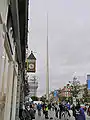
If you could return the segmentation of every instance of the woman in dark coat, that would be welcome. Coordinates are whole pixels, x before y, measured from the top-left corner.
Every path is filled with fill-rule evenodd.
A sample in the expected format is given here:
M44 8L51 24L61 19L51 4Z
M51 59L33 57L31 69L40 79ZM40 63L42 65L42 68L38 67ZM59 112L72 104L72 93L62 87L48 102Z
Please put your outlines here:
M83 108L80 108L79 110L79 114L77 115L76 120L86 120L85 114Z
M80 120L86 120L85 114L83 108L80 108Z
M72 107L73 115L76 119L76 111L74 103Z

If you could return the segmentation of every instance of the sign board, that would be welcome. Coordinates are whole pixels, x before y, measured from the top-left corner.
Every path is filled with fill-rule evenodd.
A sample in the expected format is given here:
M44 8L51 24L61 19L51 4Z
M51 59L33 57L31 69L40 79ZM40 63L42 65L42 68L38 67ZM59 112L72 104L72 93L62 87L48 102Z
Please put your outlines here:
M90 75L87 75L87 85L89 91L90 89Z
M31 53L27 59L26 64L27 72L34 72L35 74L36 70L36 59L32 52Z
M57 91L55 89L54 93L54 97L57 97Z
M27 59L27 72L35 72L36 70L36 62L33 60L31 60Z

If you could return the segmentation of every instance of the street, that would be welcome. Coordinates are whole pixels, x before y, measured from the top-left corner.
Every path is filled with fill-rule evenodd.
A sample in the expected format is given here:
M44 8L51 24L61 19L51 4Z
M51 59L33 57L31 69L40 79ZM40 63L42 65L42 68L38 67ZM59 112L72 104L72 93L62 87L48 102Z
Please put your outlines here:
M60 119L55 117L55 112L52 111L49 111L49 120L52 116L53 120L60 120ZM41 114L41 116L38 116L36 112L36 119L35 120L44 120L46 118L44 117L43 113ZM69 117L67 117L67 115L65 115L66 117L65 118L63 116L61 120L75 120L75 118L73 117L72 114L70 118ZM86 120L90 120L90 116L88 116L86 115ZM86 113L85 114L86 114Z

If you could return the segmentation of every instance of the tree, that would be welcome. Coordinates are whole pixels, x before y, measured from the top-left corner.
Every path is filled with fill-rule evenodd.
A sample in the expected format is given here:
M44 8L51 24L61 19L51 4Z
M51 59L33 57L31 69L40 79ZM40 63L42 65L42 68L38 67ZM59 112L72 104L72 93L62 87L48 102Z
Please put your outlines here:
M87 83L84 89L84 93L83 96L84 102L88 102L89 94L88 95Z
M71 82L71 89L72 97L73 97L77 98L80 91L80 82L75 75L73 78L73 81L69 81L70 84Z
M47 101L45 100L47 99L43 96L39 99L43 102Z
M34 101L38 101L39 98L37 96L33 96L30 98Z

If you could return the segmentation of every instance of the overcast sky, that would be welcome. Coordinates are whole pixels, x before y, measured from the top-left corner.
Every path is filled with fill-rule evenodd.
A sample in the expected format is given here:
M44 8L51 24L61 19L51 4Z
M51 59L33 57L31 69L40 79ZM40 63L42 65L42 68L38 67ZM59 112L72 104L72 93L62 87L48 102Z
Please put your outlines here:
M73 73L76 72L76 74L82 83L85 83L87 73L90 73L90 0L30 0L29 15L29 50L33 50L37 59L37 70L36 74L38 77L39 86L38 91L38 95L41 95L45 93L46 67L46 40L47 36L46 32L47 28L47 12L48 10L48 14L49 42L49 69L50 77L49 75L50 83L50 90L54 90L54 89L62 87L66 84L67 84L69 80L72 80Z

